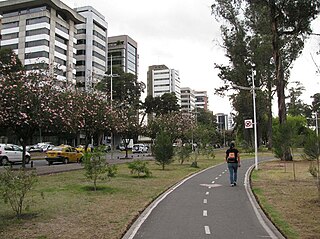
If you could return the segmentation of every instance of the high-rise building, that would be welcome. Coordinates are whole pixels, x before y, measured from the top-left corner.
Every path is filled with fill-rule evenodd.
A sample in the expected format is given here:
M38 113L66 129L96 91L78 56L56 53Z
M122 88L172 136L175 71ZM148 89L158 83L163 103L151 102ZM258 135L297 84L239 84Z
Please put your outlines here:
M217 116L216 117L218 126L218 130L221 132L229 129L229 124L228 115L223 113L219 113L215 115Z
M50 75L55 75L61 84L76 84L75 77L76 71L75 67L76 61L76 50L75 46L77 42L76 37L76 24L84 23L85 19L73 10L59 0L44 0L40 1L32 0L12 0L0 2L0 14L2 18L0 27L1 31L1 36L0 47L3 48L5 47L13 49L21 61L25 66L27 70L32 70L40 63L49 69Z
M194 111L196 107L196 104L195 91L188 87L182 87L181 90L181 111L188 112L194 112Z
M160 96L164 94L165 93L175 93L176 96L178 100L178 104L181 105L181 97L180 80L179 71L172 69L171 69L164 65L154 65L149 67L147 75L147 95L150 95L154 97Z
M201 108L205 110L206 112L208 109L208 100L207 91L196 91L194 92L196 100L196 102L195 103L197 108Z
M111 64L111 55L112 57L112 63L113 67L118 66L116 67L121 67L125 73L131 73L137 76L138 77L139 56L138 53L137 42L133 40L133 39L126 35L119 35L121 36L116 36L108 37L108 69L110 68Z
M107 55L108 51L107 38L107 29L108 25L106 21L104 16L91 6L86 6L77 8L74 10L86 19L85 23L79 24L76 26L77 30L77 48L76 65L77 73L76 71L77 86L82 89L86 91L90 91L104 76L107 69Z

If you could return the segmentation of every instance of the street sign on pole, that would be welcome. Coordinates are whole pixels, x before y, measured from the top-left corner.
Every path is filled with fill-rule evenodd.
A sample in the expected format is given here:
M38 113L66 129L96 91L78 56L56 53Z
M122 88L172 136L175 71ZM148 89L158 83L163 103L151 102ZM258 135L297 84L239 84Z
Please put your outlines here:
M244 124L246 129L251 128L253 128L253 124L252 119L248 119L244 121Z

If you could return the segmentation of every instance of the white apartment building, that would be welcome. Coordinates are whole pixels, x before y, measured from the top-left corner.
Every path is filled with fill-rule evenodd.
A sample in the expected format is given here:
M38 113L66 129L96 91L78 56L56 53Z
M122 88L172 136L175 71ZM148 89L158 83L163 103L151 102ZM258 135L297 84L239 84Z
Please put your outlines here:
M77 42L75 24L83 23L85 19L59 0L44 0L40 1L32 0L11 0L0 2L0 14L2 17L0 26L1 34L0 48L7 47L13 49L21 61L26 67L27 71L39 67L39 63L43 66L49 69L50 74L55 75L62 85L76 84L75 77L76 71L75 67L76 63L76 50L75 46Z
M105 17L92 7L90 6L83 7L79 7L74 10L86 19L85 23L83 23L76 25L77 31L77 43L76 70L77 87L85 91L91 91L95 84L96 84L102 79L105 74L107 70L107 57L108 53L107 34L107 29L108 25L106 21L105 22Z
M147 95L151 95L154 97L160 96L164 94L165 93L175 93L176 96L178 100L178 103L181 107L181 92L180 85L181 81L180 80L179 71L175 70L176 69L171 69L164 65L152 65L154 66L149 66L147 80Z
M205 110L206 111L208 111L209 105L208 97L207 92L208 91L196 91L194 92L196 100L195 105L196 103L196 108L201 108Z
M196 104L195 91L188 87L182 87L181 90L181 111L188 112L194 112L196 108Z

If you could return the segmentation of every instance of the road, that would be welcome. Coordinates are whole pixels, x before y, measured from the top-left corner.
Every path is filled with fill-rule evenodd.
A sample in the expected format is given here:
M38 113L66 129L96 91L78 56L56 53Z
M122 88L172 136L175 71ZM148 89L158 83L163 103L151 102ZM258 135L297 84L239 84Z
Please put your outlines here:
M32 167L36 169L37 175L42 175L56 173L69 171L76 170L83 168L82 164L76 163L71 163L67 164L59 163L54 163L53 165L49 166L46 160L44 160L45 154L42 155L34 156L31 155L31 162L25 166L27 167L25 168L30 168ZM114 152L113 156L111 160L111 155L110 153L106 154L107 160L108 163L112 164L116 164L129 162L134 159L149 160L153 160L153 156L152 158L149 153L147 154L138 153L136 154L129 154L127 159L124 159L125 155L124 153L120 152ZM21 163L16 163L11 167L17 169L21 167ZM2 169L3 171L3 166L0 166L0 173Z
M169 190L151 204L136 221L122 239L136 239L140 238L151 239L198 239L207 238L224 239L235 238L239 239L262 238L281 238L281 234L259 213L259 207L255 204L251 202L253 196L248 196L248 177L245 176L250 166L254 164L253 159L243 161L238 173L238 185L235 187L230 187L226 164L222 164L211 168L192 176Z

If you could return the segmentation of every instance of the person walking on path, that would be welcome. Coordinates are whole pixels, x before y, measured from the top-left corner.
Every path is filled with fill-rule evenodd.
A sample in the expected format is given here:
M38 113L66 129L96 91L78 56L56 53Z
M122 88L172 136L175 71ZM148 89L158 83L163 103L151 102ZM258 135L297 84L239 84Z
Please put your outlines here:
M238 167L242 166L241 165L240 162L240 158L239 151L235 148L235 144L233 142L230 144L230 148L226 151L226 163L227 161L230 177L230 184L232 187L237 185L237 173Z

